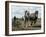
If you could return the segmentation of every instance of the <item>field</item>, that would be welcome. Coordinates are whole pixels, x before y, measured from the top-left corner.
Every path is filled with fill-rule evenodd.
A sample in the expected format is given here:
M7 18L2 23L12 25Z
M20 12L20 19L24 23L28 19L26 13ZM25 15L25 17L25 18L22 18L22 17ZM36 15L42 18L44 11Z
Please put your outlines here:
M29 26L27 22L25 26L24 20L20 20L20 19L15 21L12 25L12 31L16 31L25 30L40 30L41 28L41 19L39 18L38 20L37 18L37 22L31 26L30 24ZM25 27L27 24L27 28Z

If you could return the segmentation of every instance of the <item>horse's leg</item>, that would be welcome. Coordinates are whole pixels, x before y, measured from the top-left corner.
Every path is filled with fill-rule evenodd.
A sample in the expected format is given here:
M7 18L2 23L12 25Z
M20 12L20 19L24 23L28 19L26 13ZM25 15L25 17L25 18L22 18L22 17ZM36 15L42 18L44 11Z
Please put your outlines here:
M24 27L26 27L26 19L24 22Z
M28 26L32 26L30 25L31 23L31 21L29 19L28 24Z
M27 21L26 23L26 29L27 27Z
M33 23L33 22L32 20L31 23L31 27Z
M27 26L26 23L27 25L27 21L25 19L24 24L24 28L28 27Z
M35 24L37 20L35 20L34 23Z
M29 25L29 19L27 22L27 26L26 27L30 26Z

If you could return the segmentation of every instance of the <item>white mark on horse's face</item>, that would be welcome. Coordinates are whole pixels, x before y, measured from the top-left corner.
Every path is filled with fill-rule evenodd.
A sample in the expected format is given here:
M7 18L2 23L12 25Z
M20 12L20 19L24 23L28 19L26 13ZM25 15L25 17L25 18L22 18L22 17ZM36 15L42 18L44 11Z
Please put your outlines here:
M31 9L29 12L30 14L35 13L35 11L31 11Z
M36 17L38 17L38 14L36 14Z

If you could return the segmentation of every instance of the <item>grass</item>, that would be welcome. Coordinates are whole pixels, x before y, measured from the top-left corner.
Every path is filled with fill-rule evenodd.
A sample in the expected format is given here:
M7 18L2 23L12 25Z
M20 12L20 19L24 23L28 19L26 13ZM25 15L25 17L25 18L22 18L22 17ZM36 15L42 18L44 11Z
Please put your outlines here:
M25 26L25 25L23 20L16 20L15 24L12 24L16 26L12 26L12 31L16 31L25 30L37 30L41 29L41 19L38 19L35 25L34 23L32 26L27 26L27 28L23 26ZM28 25L28 22L25 24Z

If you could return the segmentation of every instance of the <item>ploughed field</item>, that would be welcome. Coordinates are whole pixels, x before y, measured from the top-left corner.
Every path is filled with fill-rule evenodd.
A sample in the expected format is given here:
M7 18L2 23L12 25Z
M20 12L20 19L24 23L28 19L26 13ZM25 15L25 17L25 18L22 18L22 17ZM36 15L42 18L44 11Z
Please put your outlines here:
M27 22L26 25L25 24L23 20L16 20L16 22L12 24L13 26L12 27L12 31L16 31L25 30L40 30L41 28L41 19L39 19L41 18L37 19L37 22L31 26L30 24L29 26ZM30 20L29 22L31 23ZM26 26L27 24L27 27L24 26Z

